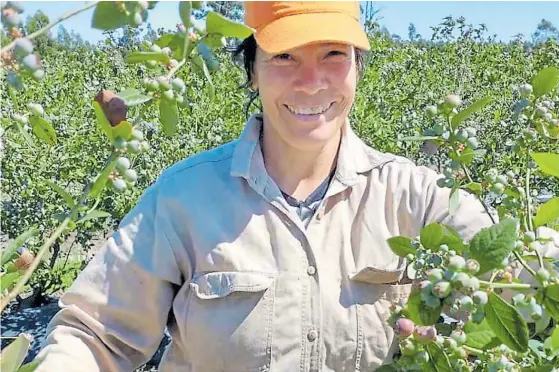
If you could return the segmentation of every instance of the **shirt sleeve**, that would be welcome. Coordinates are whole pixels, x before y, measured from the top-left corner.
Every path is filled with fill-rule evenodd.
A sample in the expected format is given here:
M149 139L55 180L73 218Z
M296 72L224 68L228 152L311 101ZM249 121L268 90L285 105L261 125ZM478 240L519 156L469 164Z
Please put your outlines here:
M166 230L164 204L158 198L157 184L147 189L138 202L119 224L118 228L91 260L72 285L59 300L60 311L51 319L46 331L47 336L35 360L42 362L35 372L66 371L85 372L133 370L148 361L155 353L163 337L176 289L182 282L181 271L170 242L178 239L174 233Z

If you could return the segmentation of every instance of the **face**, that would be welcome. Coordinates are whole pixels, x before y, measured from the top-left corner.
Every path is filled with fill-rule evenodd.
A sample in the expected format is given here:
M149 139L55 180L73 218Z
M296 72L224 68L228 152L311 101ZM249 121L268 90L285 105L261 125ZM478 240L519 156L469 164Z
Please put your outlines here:
M354 51L352 45L327 43L320 43L305 46L276 55L269 54L258 48L254 66L253 83L259 91L262 103L266 133L276 140L282 141L289 146L304 150L323 147L328 143L338 139L340 129L344 124L354 100L357 81L357 74Z

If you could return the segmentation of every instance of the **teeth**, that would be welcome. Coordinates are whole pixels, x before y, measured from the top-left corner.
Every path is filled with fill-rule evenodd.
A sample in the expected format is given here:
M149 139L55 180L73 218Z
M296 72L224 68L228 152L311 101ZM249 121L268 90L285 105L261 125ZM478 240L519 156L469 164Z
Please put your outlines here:
M311 115L312 114L320 114L328 110L330 106L331 105L325 106L319 106L310 108L296 107L287 105L288 109L294 113L297 114Z

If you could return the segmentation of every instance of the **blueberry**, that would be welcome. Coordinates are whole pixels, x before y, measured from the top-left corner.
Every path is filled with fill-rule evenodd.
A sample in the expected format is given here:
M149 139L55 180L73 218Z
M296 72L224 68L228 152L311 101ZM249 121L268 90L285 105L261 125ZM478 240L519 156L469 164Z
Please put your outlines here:
M535 238L535 233L532 231L528 231L524 233L523 240L524 243L530 243L535 241L536 237Z
M134 129L132 133L132 138L137 140L139 141L143 140L144 137L143 132L138 129Z
M125 139L124 138L119 136L119 137L116 138L114 142L114 147L117 149L121 149L125 148L127 143Z
M487 303L488 299L488 297L487 292L483 291L475 291L472 296L472 298L475 304L480 305L484 305Z
M171 84L173 89L177 91L178 92L182 92L184 91L186 87L184 82L183 80L179 78L174 78Z
M15 50L16 54L22 57L32 53L34 49L33 43L27 38L26 37L24 38L20 38L16 40L15 45Z
M459 96L455 94L450 94L444 97L444 103L451 108L455 108L461 105L462 102L460 96Z
M45 72L44 70L39 68L32 73L32 77L37 81L41 81L44 77L45 76Z
M458 344L456 345L461 345L465 343L467 338L467 337L466 333L462 330L458 329L454 329L456 330L452 331L450 337Z
M162 91L166 91L170 89L170 83L167 77L163 76L161 76L157 78L157 81L159 85L159 89Z
M117 159L116 168L116 169L122 173L129 169L131 164L129 159L125 157L120 157Z
M450 257L448 265L449 270L458 271L463 270L466 264L465 259L461 256L456 256Z
M170 90L170 89L163 92L162 97L167 100L172 101L174 98L174 94L173 90Z
M473 311L475 308L473 300L470 296L463 296L459 299L460 309L464 311L469 312Z
M44 115L44 111L41 105L39 104L30 103L28 104L28 108L34 116L42 116Z
M452 288L449 282L440 280L433 285L432 290L433 295L441 299L446 297L451 294ZM441 271L441 275L442 277L442 273Z
M127 187L126 183L123 179L119 178L115 178L112 180L112 184L115 189L119 191L124 191Z
M39 57L34 54L29 54L22 59L22 63L26 69L30 70L31 71L35 71L39 68L40 64Z
M426 113L429 118L431 118L437 115L437 106L431 105L426 108Z
M130 153L138 153L141 151L140 146L140 142L137 140L132 140L128 142L126 148Z
M128 169L124 172L123 176L125 180L131 183L135 183L137 179L137 174L135 170L133 169Z

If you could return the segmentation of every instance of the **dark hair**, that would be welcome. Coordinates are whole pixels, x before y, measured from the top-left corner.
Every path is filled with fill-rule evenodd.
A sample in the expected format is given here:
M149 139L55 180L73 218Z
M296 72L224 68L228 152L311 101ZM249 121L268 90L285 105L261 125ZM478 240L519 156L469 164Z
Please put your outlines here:
M257 100L259 94L258 90L254 91L251 87L252 83L252 75L256 58L257 46L257 42L253 34L243 40L237 47L233 49L233 59L240 59L242 54L242 62L246 75L246 82L240 87L249 90L249 101L246 107L245 114L248 118L250 106ZM364 72L365 58L366 51L355 47L355 55L358 78L359 80L361 78ZM262 106L258 108L262 111Z

